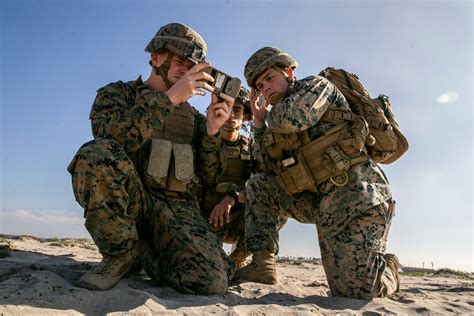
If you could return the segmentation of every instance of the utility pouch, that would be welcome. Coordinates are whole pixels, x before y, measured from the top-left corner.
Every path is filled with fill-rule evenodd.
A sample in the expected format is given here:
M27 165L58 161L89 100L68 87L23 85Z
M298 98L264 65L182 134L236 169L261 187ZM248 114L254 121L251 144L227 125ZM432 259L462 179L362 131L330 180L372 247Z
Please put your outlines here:
M166 188L169 167L171 159L172 149L172 143L167 140L153 138L151 142L147 164L144 175L146 183L153 188Z
M312 192L317 192L315 184L310 172L307 171L304 163L300 162L295 165L290 167L285 171L276 176L276 180L280 186L282 188L290 195L296 194L305 190Z
M359 116L354 118L350 123L348 130L342 132L340 138L337 143L344 152L345 154L350 155L356 154L366 150L365 144L367 143L367 138L369 135L369 128L367 122L363 118Z
M190 144L181 144L173 143L172 148L173 146L173 152L175 164L175 175L177 180L185 184L189 183L193 180L194 174L194 155L192 147Z
M348 176L347 172L351 166L367 161L367 157L365 154L354 147L355 141L354 137L350 138L351 132L351 127L347 121L346 123L336 126L329 130L322 136L306 145L302 147L300 152L302 156L301 161L305 162L317 186L318 185L328 180L339 186L345 185L348 180ZM341 175L344 179L339 179Z
M166 189L171 191L184 192L187 190L187 184L191 183L194 177L194 156L192 148L190 144L182 144L172 143L173 161L172 161L167 184Z
M264 132L263 139L264 147L272 158L276 159L280 159L282 155L282 151L288 149L298 149L302 144L300 139L297 133L287 134L274 133L268 129Z

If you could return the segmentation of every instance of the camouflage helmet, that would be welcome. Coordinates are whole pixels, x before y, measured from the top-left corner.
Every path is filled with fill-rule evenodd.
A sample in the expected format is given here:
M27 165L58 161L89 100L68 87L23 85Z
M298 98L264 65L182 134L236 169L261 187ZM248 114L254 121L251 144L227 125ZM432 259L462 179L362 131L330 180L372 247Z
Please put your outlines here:
M235 102L238 102L243 104L244 108L244 114L246 114L249 116L249 120L252 120L253 117L251 108L250 103L250 94L249 90L243 87L241 87L238 95L236 98Z
M244 70L244 75L247 81L247 83L250 87L254 87L256 78L269 68L276 66L281 66L285 68L290 67L294 69L298 66L298 64L295 59L281 49L274 47L264 47L255 52L247 61Z
M168 50L177 55L192 61L192 62L197 63L204 61L207 53L207 45L201 36L193 29L181 23L170 23L160 28L156 34L149 43L145 49L146 52L153 53L161 52L165 50Z

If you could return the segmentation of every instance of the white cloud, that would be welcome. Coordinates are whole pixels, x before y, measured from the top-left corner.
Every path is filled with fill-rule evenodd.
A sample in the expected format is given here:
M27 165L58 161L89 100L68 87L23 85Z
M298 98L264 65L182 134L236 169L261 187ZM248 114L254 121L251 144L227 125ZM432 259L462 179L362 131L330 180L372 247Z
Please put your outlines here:
M74 212L61 210L30 210L26 209L10 210L2 209L0 216L0 233L16 235L32 235L38 237L90 237L84 227L84 220L82 216Z
M447 91L442 95L437 98L437 102L441 104L449 104L454 102L458 99L458 95L456 91Z
M52 223L61 224L82 224L83 220L81 217L74 215L69 214L64 211L43 211L21 210L10 211L10 216L12 216L20 221L25 222L32 222L45 223L54 224Z

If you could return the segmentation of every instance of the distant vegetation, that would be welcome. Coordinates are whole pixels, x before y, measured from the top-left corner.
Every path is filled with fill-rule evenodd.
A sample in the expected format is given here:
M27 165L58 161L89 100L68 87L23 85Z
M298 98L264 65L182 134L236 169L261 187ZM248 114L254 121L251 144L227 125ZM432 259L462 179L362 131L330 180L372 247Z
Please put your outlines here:
M474 280L473 274L471 273L444 268L436 270L428 269L424 269L420 268L420 269L410 267L408 270L405 266L400 274L404 276L411 277L441 277L456 278L461 279Z
M76 238L56 238L58 237L50 238L38 238L33 236L25 235L21 235L17 236L13 235L6 235L0 234L0 243L6 243L11 242L15 240L20 240L33 239L38 241L42 243L48 243L52 246L61 247L70 247L75 246L90 250L96 250L97 248L92 239L80 238L74 239Z
M304 257L284 256L276 256L276 261L281 263L285 263L297 265L302 265L300 264L304 263L322 264L321 258L309 257Z

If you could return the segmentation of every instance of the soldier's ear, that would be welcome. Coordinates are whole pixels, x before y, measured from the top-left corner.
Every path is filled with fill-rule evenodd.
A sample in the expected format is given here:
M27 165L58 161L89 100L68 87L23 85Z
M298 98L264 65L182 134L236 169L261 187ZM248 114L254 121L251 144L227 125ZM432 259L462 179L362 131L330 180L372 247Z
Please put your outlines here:
M286 75L287 73L288 77L293 77L294 73L294 69L292 67L288 67L286 70Z
M160 53L152 53L151 56L151 62L154 67L160 67L166 59L168 53L166 52L162 52Z

